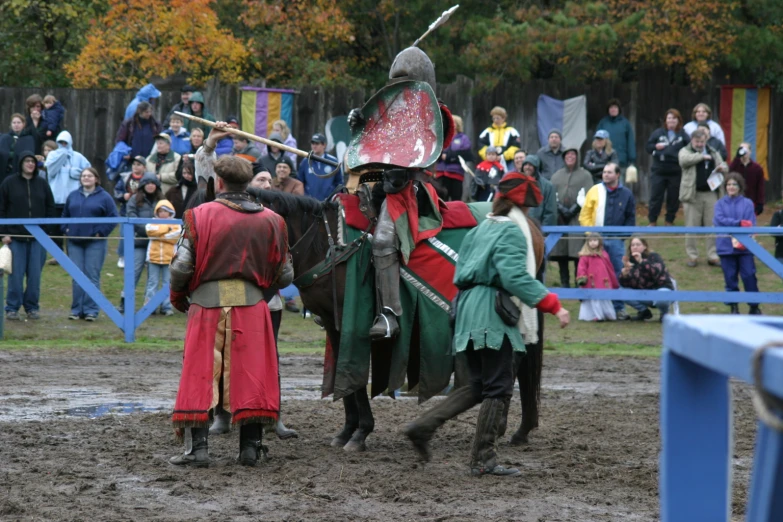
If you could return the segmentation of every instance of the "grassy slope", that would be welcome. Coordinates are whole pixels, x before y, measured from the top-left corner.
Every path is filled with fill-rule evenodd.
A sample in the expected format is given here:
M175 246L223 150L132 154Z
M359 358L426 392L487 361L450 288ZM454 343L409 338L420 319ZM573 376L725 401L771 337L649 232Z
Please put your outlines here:
M123 333L102 314L96 323L67 320L71 297L71 280L60 266L46 266L43 273L41 307L42 319L38 322L6 322L4 348L50 348L129 347L123 342ZM632 355L655 356L660 352L661 326L656 320L643 323L586 323L577 321L579 302L569 301L565 303L575 321L567 328L560 330L551 316L547 318L546 347L550 354ZM701 264L696 268L687 268L683 237L656 238L650 235L651 247L661 254L681 289L723 290L723 278L721 269ZM178 313L171 317L151 316L137 331L137 341L133 349L181 349L185 328L185 317ZM323 353L324 333L310 320L303 320L300 315L285 313L280 333L280 348L283 353ZM112 239L102 278L102 289L112 302L117 304L122 286L123 270L117 268L116 240ZM783 287L780 279L765 266L757 262L759 286L762 291L782 291ZM720 303L681 303L681 312L689 314L709 314L726 313L727 307ZM560 284L556 263L549 263L547 283L551 288ZM783 315L783 305L764 305L764 314ZM772 237L762 237L758 240L770 251L773 246ZM144 275L137 291L137 303L143 302ZM758 222L768 224L774 208L769 208ZM643 225L648 221L640 215L638 222ZM744 314L748 306L740 305Z

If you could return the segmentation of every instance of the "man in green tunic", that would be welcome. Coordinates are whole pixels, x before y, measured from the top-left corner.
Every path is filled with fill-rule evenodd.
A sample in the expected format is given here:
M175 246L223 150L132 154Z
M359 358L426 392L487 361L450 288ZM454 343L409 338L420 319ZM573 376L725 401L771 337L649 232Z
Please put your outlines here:
M467 234L462 244L454 281L460 292L458 299L454 341L455 354L466 361L470 372L470 383L451 394L444 401L408 426L405 432L423 458L429 459L428 442L440 424L477 404L481 405L471 457L471 474L518 475L520 470L497 465L495 444L506 398L513 393L512 359L514 351L525 352L525 341L518 326L506 324L495 310L495 303L497 291L502 288L528 306L557 316L562 328L569 323L569 313L561 305L556 295L550 292L527 271L528 240L522 230L527 219L522 209L539 205L542 197L534 178L520 173L510 173L500 182L490 217Z

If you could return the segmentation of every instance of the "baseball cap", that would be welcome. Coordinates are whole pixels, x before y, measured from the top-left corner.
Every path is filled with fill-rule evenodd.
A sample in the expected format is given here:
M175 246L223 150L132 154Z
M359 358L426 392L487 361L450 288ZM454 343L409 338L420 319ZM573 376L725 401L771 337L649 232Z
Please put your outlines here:
M143 156L139 155L135 157L134 156L132 163L135 162L137 162L143 165L146 165L146 158Z
M156 134L155 139L156 141L161 139L166 141L169 143L171 143L171 138L168 134L164 133L161 133L157 135Z
M237 117L235 116L230 116L226 119L226 123L231 124L235 124L239 125L239 122Z
M323 134L319 133L315 133L312 137L311 139L311 143L320 143L324 144L327 142L326 138Z
M595 139L608 139L610 136L608 132L608 131L602 129L597 131L596 132L594 136Z

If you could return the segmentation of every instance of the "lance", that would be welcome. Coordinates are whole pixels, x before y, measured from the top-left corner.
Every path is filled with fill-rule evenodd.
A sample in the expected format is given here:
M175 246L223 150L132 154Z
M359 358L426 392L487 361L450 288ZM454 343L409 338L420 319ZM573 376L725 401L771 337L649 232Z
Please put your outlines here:
M302 150L246 132L230 127L225 127L222 130L239 137L252 141L262 143L268 146L275 147L284 151L293 153L299 156L331 166L336 169L340 167L339 163L320 156L313 155L313 153ZM175 111L174 114L213 128L217 127L215 123L193 115ZM335 174L331 174L323 177L330 177Z
M413 43L412 47L416 47L424 38L437 28L444 24L450 17L453 13L460 6L457 4L448 10L443 12L441 16L434 22L429 26L428 30Z

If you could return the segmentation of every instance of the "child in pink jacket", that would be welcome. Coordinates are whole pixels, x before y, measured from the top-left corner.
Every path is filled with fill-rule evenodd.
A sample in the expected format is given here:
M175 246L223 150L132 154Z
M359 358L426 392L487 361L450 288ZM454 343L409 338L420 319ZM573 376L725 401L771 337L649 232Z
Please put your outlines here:
M619 285L609 256L603 247L603 240L598 233L589 233L582 249L579 253L579 261L577 269L577 285L583 288L602 289L618 289ZM592 299L590 300L583 300L580 306L579 321L616 321L616 315L611 299L601 300Z

